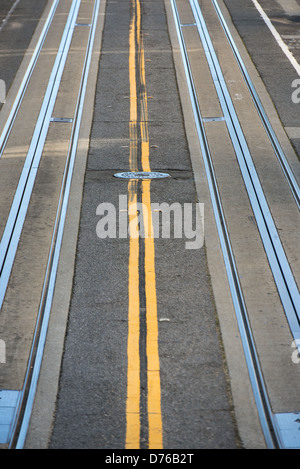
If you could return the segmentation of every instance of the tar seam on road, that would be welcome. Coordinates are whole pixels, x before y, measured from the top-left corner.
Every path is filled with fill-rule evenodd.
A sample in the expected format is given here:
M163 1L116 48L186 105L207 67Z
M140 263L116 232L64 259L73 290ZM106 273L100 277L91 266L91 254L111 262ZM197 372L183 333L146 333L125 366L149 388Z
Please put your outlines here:
M129 180L128 187L129 245L128 317L128 338L127 351L128 361L127 384L126 421L126 448L137 449L144 446L158 449L163 447L162 430L160 376L158 345L158 333L155 264L155 253L151 209L150 180ZM140 163L143 171L150 171L149 155L148 116L143 43L141 27L141 8L139 0L131 0L131 18L129 36L129 70L130 92L130 148L129 165L131 171L138 171ZM138 201L142 197L143 213L139 215L143 220L145 235L143 240L139 237L138 218Z

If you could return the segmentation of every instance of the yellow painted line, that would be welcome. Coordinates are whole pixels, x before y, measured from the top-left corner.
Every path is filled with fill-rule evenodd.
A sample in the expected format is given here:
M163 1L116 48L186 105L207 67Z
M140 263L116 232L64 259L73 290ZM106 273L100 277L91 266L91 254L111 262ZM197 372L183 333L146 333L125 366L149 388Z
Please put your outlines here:
M155 253L151 207L150 186L151 180L144 180L142 186L142 198L143 206L144 224L148 231L145 230L145 282L146 304L147 343L147 356L148 408L148 417L149 439L148 445L149 449L159 449L163 448L162 428L161 403L160 366L159 362L158 339L157 297L156 292L155 259Z
M141 35L138 40L139 54L139 74L140 78L141 86L143 93L141 97L141 117L140 121L141 143L141 151L142 169L146 172L150 172L149 144L148 125L148 101L146 89L145 66L143 40Z
M140 362L139 337L140 333L139 260L139 234L137 224L138 215L137 204L137 181L129 181L128 188L129 241L129 265L128 272L129 276L128 289L129 298L128 315L128 339L127 350L128 360L127 383L126 419L126 449L138 449L140 445ZM145 257L144 261L145 273L146 314L147 336L146 340L147 368L147 376L148 428L149 436L148 447L152 449L163 449L161 404L160 368L159 364L157 306L155 268L155 253L152 222L150 184L149 180L142 180L142 196L143 216L145 231ZM141 144L141 161L143 171L150 171L148 123L148 108L146 88L144 50L141 32L141 9L139 0L132 0L133 13L130 25L129 38L129 69L130 91L130 148L129 163L131 171L137 171L138 141L138 124L140 130ZM143 93L138 99L136 75L138 71L139 80ZM140 107L140 118L138 123L138 103ZM138 61L138 69L135 65Z
M140 366L139 343L140 329L139 316L140 312L139 291L139 238L136 234L134 223L137 213L137 195L134 186L135 181L130 181L128 189L129 193L128 204L128 212L130 232L129 235L129 279L128 290L129 294L128 317L128 332L127 355L128 364L127 375L127 379L126 426L126 448L131 449L138 449L140 441Z
M140 311L139 288L139 238L136 234L133 224L135 218L137 214L137 197L135 181L129 181L128 186L128 210L129 232L129 256L128 279L128 295L129 299L128 308L128 331L127 354L127 389L126 412L126 440L125 447L128 449L139 449L140 445L140 359L139 348L140 326L139 317ZM130 146L129 165L131 171L137 171L137 95L136 72L136 50L135 41L136 19L135 15L132 16L129 33L129 72L130 94L130 120L129 124L130 140Z

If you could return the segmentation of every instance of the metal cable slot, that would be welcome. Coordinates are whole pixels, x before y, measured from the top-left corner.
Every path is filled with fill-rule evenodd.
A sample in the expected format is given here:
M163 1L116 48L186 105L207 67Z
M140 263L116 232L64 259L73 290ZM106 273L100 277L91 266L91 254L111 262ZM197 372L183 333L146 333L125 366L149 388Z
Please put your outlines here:
M87 42L84 61L74 117L72 121L72 128L68 153L63 176L53 232L38 314L26 373L23 388L20 393L19 403L10 434L9 448L22 449L24 445L30 419L43 356L58 265L69 196L83 110L86 89L99 11L100 0L95 0L91 25ZM53 68L35 131L19 183L18 190L12 207L6 232L2 239L1 246L1 254L5 241L5 253L1 258L1 306L3 301L12 266L30 199L34 183L46 138L49 125L64 68L66 62L79 9L81 4L81 0L73 0L56 59Z
M292 274L278 235L253 164L250 153L228 92L222 72L209 35L205 22L197 2L190 0L190 3L209 66L214 79L214 83L239 163L264 246L266 250L279 293L287 315L290 327L295 338L300 338L299 319L299 292ZM239 327L251 383L266 443L269 448L275 448L282 447L282 440L272 412L250 325L232 249L212 161L201 114L191 70L188 54L180 22L179 14L175 0L171 0L172 9L188 87L204 163L216 222L232 297Z

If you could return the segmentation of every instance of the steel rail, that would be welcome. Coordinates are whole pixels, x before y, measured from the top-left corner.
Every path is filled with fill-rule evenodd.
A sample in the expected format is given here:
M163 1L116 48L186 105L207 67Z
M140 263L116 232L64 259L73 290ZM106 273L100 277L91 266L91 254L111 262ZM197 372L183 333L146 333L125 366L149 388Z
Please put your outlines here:
M26 437L32 412L45 346L56 279L65 223L77 148L83 111L89 73L100 5L100 0L95 0L89 36L87 44L85 57L75 112L73 120L72 133L63 178L50 250L41 298L37 322L25 379L23 388L19 414L21 413L22 403L24 408L22 415L20 429L11 439L10 448L21 449L24 447ZM17 431L17 420L15 426L15 434Z
M184 69L196 126L201 150L205 167L212 205L224 260L228 280L241 338L250 380L263 432L268 448L278 448L282 447L282 441L278 427L277 427L271 407L253 336L237 268L235 261L225 217L222 206L221 197L219 192L211 155L205 131L204 122L200 109L186 46L182 30L179 14L175 0L170 0L172 8ZM213 78L217 88L219 86L216 71L212 69ZM209 50L206 40L203 45L205 50ZM231 118L227 114L227 119Z
M198 32L202 42L210 70L213 77L214 83L232 142L241 171L252 208L269 263L284 310L292 333L295 339L300 339L300 296L298 288L279 236L278 232L262 187L245 137L238 118L228 89L202 13L197 0L190 0L190 4L194 15Z
M2 306L20 238L39 166L52 114L69 50L77 16L81 2L81 0L73 0L57 54L51 73L47 88L30 145L19 181L14 198L0 244L0 309Z
M284 152L281 146L273 128L270 122L260 99L251 79L247 69L237 47L221 10L218 4L217 0L211 0L218 15L219 19L235 57L241 71L258 113L273 147L276 156L289 183L292 193L299 209L300 209L300 188Z
M57 7L59 3L59 0L54 0L51 7L40 35L24 75L16 96L13 103L9 114L1 133L0 138L0 158L1 158L14 123L20 107L31 77L38 59L46 38L48 32L55 14Z

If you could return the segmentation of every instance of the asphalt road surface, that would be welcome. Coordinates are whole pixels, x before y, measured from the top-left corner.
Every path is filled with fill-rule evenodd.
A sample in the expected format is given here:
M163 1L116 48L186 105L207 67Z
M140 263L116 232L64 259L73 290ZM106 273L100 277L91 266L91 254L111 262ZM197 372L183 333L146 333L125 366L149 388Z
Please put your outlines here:
M75 140L80 96L85 95L72 180L42 365L24 448L79 449L127 450L140 449L176 450L266 448L269 442L260 420L244 354L243 334L239 326L226 262L223 257L209 181L213 172L224 215L221 229L227 228L237 275L250 324L274 420L271 432L276 428L287 445L300 446L296 416L300 410L298 357L293 361L293 337L287 319L290 312L285 310L263 243L257 215L251 202L228 123L235 113L258 174L276 229L298 286L300 273L298 254L300 225L299 211L233 55L211 0L101 0L86 90L83 80L95 4L93 0L59 1L49 29L0 156L0 231L2 237L17 188L39 125L49 120L38 166L30 165L36 179L16 249L16 256L3 299L0 314L0 346L6 344L6 360L0 357L0 445L7 447L12 419L7 424L7 415L17 409L3 404L3 395L26 395L23 386L31 372L30 352L38 315L43 306L55 233L70 151ZM296 178L300 182L300 0L219 0L220 6ZM4 84L8 102L0 108L1 130L26 69L52 0L4 0L0 2L0 86ZM205 162L203 146L199 144L199 135L174 19L174 2L194 84L193 94L199 101L202 129L211 158L210 175ZM71 38L51 115L40 116L59 56L61 39L67 32ZM196 29L195 10L199 3L222 71L222 80L209 70L206 50ZM223 101L217 92L224 81L234 110L226 122ZM78 9L70 31L66 29L73 6ZM292 440L284 419L292 419ZM135 180L132 173L141 173L144 177ZM0 288L4 271L0 270Z

